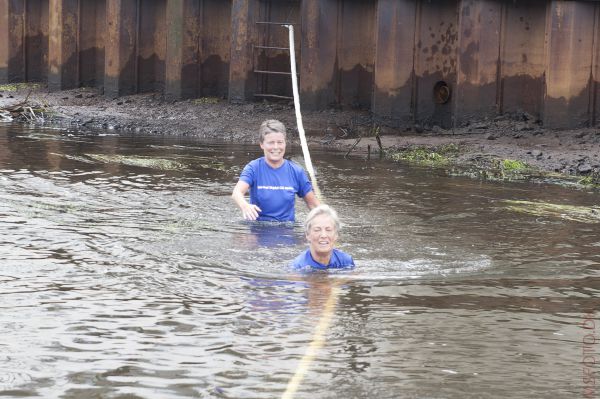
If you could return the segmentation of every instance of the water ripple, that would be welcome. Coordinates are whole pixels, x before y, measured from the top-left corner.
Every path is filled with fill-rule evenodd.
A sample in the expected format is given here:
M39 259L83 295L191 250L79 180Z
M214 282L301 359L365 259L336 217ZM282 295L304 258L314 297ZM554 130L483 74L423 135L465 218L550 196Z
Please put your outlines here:
M558 208L545 206L541 214L512 212L504 205L574 204L576 212L597 207L597 195L548 187L475 182L379 161L367 162L315 151L319 181L328 201L338 209L344 224L339 248L353 254L358 267L352 271L301 277L290 270L289 263L306 245L301 223L308 211L299 201L296 224L272 225L244 222L228 195L242 166L259 153L253 148L207 144L192 140L91 135L1 125L0 130L0 374L0 396L53 398L112 397L167 398L198 397L279 397L304 356L332 293L339 292L331 324L299 390L298 397L394 398L401 397L504 397L573 397L579 393L584 317L598 317L600 282L600 239L593 225L555 215ZM301 161L298 149L290 148L294 158Z

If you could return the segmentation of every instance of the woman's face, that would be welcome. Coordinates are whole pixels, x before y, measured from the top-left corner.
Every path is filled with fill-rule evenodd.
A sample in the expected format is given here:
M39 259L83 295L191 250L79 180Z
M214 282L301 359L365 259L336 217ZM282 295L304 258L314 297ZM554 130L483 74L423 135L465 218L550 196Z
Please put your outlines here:
M285 152L286 146L285 137L283 133L273 132L264 136L264 140L260 145L261 149L263 149L265 157L269 164L274 165L278 165L282 163Z
M309 243L311 252L322 255L325 255L331 253L338 238L338 234L335 228L334 222L331 217L325 214L321 214L313 219L309 230L306 235L307 239Z

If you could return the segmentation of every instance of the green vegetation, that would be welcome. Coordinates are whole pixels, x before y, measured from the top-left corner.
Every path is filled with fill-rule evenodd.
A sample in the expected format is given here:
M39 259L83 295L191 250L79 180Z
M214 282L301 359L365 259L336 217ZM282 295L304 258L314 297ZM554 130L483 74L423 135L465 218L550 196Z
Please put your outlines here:
M36 89L40 87L40 84L34 83L9 83L11 84L6 84L0 85L0 91L11 92L15 92L24 89Z
M522 161L509 159L502 159L491 156L481 154L473 157L463 165L457 166L451 171L451 175L464 176L494 181L503 180L513 181L524 180L533 180L544 176L544 173L538 169Z
M373 125L367 132L361 135L363 137L375 137L380 136L381 129L380 126L376 125Z
M492 181L520 181L543 182L575 187L584 187L588 189L600 189L600 172L594 172L584 177L542 170L521 160L499 158L488 154L473 154L465 153L457 144L452 143L436 147L416 146L408 146L403 148L381 149L386 158L397 162L402 162L414 165L445 169L450 176L461 176Z
M520 172L525 170L529 167L528 166L527 164L521 161L508 159L504 159L501 163L501 168L506 172Z
M579 206L555 204L543 202L539 202L515 200L505 200L506 209L516 212L541 217L549 217L584 223L600 223L600 206Z
M434 148L430 148L421 146L417 146L396 150L385 150L385 156L394 161L401 162L406 162L422 166L439 167L445 166L451 164L453 159L460 153L459 147L454 144L448 144Z
M579 184L586 187L593 188L600 188L600 172L593 172L591 174L581 178L578 180L578 184Z
M503 179L513 180L526 179L534 170L531 166L521 161L509 159L504 159L498 162L499 177Z
M583 186L587 188L600 189L600 173L594 173L583 178L541 170L523 161L511 159L503 159L483 154L470 155L468 159L458 159L463 152L460 147L455 144L452 143L436 147L412 146L399 149L387 149L383 151L385 157L397 162L404 162L414 165L446 169L448 174L454 176L461 176L492 181L526 181L549 182L569 186Z

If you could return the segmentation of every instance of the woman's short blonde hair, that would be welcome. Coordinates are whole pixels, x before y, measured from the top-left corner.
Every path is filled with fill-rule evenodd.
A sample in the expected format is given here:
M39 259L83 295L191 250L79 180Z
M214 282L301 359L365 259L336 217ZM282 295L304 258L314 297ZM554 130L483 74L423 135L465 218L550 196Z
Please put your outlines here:
M282 133L286 139L286 128L284 124L278 120L270 119L271 120L266 120L260 125L259 132L259 142L262 144L264 141L266 135L272 133Z
M304 224L305 234L308 235L312 226L312 222L316 217L321 215L325 215L329 216L334 223L334 227L335 231L338 236L341 229L341 224L338 217L337 213L334 209L329 206L325 204L321 204L310 211L306 219Z

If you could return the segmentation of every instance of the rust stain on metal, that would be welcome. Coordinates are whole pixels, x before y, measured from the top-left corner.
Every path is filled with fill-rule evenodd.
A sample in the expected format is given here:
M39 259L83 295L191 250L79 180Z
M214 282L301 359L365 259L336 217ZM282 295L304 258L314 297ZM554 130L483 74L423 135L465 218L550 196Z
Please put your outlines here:
M9 35L10 30L9 19L10 11L9 4L9 0L0 0L0 70L6 70L8 66L8 61L10 52L9 51L10 36ZM0 79L6 79L1 75L0 75Z
M594 2L521 0L517 2L489 0L284 0L158 0L150 2L135 0L0 0L0 81L47 80L51 88L63 88L79 84L103 86L108 96L140 91L163 91L175 97L206 95L226 97L233 101L250 101L260 91L287 96L291 90L285 76L258 76L252 69L283 70L290 68L285 50L256 50L256 46L287 47L286 30L275 26L256 27L257 20L296 22L301 97L306 108L321 109L332 105L370 108L376 115L395 124L437 124L448 127L462 120L487 116L494 113L524 111L541 118L549 126L561 127L595 123L600 65L599 33L600 5ZM443 81L452 94L447 101L438 101L434 87Z

